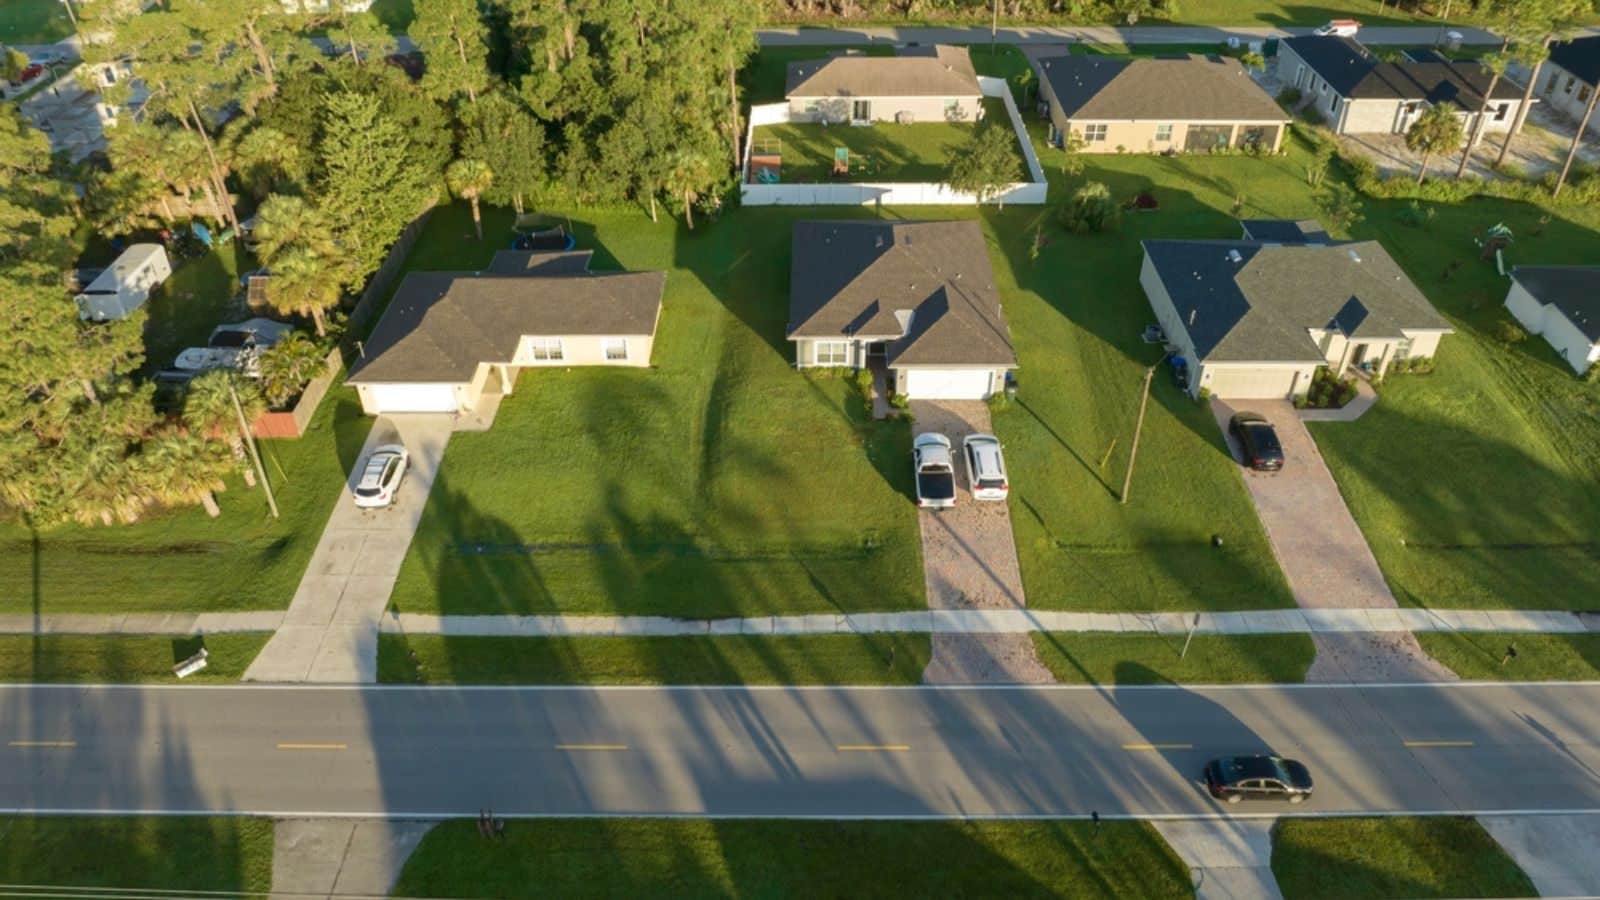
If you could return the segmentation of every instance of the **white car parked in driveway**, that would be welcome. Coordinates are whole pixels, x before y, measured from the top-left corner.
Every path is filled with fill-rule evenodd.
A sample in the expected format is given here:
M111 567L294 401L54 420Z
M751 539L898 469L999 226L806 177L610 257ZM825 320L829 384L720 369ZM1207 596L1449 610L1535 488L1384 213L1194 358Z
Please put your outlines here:
M955 477L951 456L951 441L942 434L930 432L918 435L914 441L913 452L918 506L925 508L942 509L954 507L956 498Z
M1002 451L1002 446L998 439L992 435L978 433L967 436L963 442L969 487L974 500L1003 501L1007 499L1009 487Z
M361 508L383 508L392 505L409 462L409 453L402 445L389 444L376 447L365 461L361 469L359 478L353 490L355 505Z

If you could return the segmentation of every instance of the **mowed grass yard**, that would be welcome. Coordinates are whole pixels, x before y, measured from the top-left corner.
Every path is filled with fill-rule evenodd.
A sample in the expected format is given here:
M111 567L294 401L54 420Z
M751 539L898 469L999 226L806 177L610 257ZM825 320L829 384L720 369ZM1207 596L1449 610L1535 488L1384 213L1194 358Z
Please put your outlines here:
M113 896L133 889L153 893L224 892L226 896L265 896L271 887L274 834L271 820L239 817L40 817L0 816L0 882L9 886L47 885L59 892L53 896Z
M650 369L590 368L524 370L490 432L454 435L391 599L404 612L656 614L701 617L876 609L912 609L924 606L919 537L911 493L908 425L872 422L853 383L839 374L797 374L784 333L788 312L788 264L791 224L814 210L739 210L690 234L666 219L655 225L639 210L591 213L575 225L579 247L597 249L594 269L667 270L664 306ZM486 242L474 241L464 206L436 211L409 264L412 269L478 269L487 263L509 233L510 212L487 210Z
M984 98L985 124L970 122L919 122L911 124L880 122L865 126L797 122L757 127L754 134L754 152L760 154L780 153L782 183L810 183L874 181L943 183L947 177L949 167L978 127L1012 128L1001 99ZM837 147L848 150L850 175L833 176L832 171ZM1019 147L1014 152L1015 165L1014 180L1027 180L1027 172Z
M1537 892L1525 874L1474 818L1466 817L1386 817L1382 818L1283 818L1274 830L1271 869L1286 900L1386 900L1398 898L1537 897Z
M0 43L11 44L37 44L50 43L64 39L72 33L71 22L60 0L0 0Z
M1150 825L1140 822L1104 822L1097 830L1087 821L837 822L666 819L535 819L508 821L504 844L481 839L472 820L444 822L429 833L406 863L394 892L398 896L455 897L655 897L696 898L1085 897L1192 898L1189 872Z
M349 502L342 487L370 428L352 389L336 388L324 400L304 436L296 440L262 440L263 464L275 488L282 518L272 520L263 493L233 476L218 499L223 515L211 520L198 506L170 511L151 510L137 524L88 527L69 524L35 532L15 523L0 524L0 613L193 612L284 608L289 604L335 502Z
M180 680L183 684L237 682L272 634L268 633L226 633L197 637L179 637L138 635L0 635L0 682L79 683L180 682L171 669L203 648L208 652L207 667Z

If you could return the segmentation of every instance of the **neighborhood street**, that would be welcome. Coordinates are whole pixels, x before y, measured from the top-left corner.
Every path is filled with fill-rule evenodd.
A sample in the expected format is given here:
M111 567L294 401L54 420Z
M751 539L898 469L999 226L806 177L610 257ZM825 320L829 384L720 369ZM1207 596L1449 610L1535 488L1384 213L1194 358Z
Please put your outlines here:
M943 688L504 688L12 686L1 690L0 809L10 812L232 812L282 815L341 814L419 818L470 815L484 806L511 816L612 814L819 817L1120 816L1380 812L1600 811L1600 684L1521 684L1192 688L995 687ZM1193 783L1208 757L1269 750L1305 760L1316 779L1317 794L1303 806L1216 804Z

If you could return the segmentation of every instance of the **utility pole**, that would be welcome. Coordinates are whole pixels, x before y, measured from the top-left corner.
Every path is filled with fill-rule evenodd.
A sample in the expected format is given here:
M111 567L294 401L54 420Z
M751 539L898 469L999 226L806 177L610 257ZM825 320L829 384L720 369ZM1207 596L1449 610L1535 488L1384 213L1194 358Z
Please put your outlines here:
M236 412L237 422L256 473L263 487L273 519L279 518L279 512L271 485L260 459L254 436L244 416L240 402L231 379L228 384L231 401Z
M64 6L70 21L73 27L74 32L79 31L79 23L76 17L75 12L72 6L71 0L61 0L62 5Z
M993 0L992 8L991 31L991 57L993 56L997 35L998 5L1000 0Z
M1128 501L1129 491L1133 474L1148 401L1151 383L1156 370L1160 366L1160 362L1148 368L1143 383L1141 401L1132 445L1130 449L1130 458L1120 494L1120 503L1125 506Z

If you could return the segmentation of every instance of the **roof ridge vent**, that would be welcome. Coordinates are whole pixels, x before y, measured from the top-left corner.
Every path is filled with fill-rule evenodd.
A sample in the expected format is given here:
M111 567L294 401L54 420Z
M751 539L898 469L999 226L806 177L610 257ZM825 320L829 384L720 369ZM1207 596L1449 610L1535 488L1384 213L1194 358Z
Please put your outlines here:
M1230 248L1227 253L1228 260L1236 264L1242 263L1243 257L1241 253L1235 248Z
M1352 248L1347 250L1347 254L1352 261L1358 264L1362 262L1362 258L1355 249Z
M1188 318L1188 325L1192 327L1195 323L1198 310L1197 308L1192 308Z

